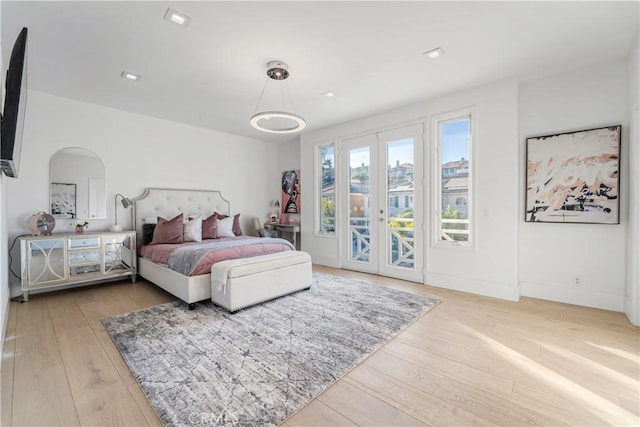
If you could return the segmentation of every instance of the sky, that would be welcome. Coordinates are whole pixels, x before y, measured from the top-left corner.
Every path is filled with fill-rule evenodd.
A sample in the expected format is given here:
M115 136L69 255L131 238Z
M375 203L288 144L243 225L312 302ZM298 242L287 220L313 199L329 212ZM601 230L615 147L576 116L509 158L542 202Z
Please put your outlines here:
M442 163L458 160L462 158L469 159L469 119L449 122L442 124ZM391 142L388 147L388 163L394 166L397 159L401 163L414 163L413 158L412 139L405 139ZM362 147L351 150L350 161L350 167L359 167L363 163L369 165L369 147Z
M469 159L469 120L467 119L452 122L448 122L442 125L442 163L458 160L462 158Z

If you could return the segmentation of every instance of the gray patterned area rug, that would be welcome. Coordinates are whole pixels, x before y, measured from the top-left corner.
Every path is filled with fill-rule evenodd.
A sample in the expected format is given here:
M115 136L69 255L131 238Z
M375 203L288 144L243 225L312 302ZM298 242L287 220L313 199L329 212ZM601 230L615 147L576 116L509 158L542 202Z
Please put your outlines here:
M178 301L103 319L103 323L164 425L278 425L336 381L409 324L438 304L439 300L331 275L314 273L312 288L230 314L210 303L198 304L194 311L189 311L186 303Z

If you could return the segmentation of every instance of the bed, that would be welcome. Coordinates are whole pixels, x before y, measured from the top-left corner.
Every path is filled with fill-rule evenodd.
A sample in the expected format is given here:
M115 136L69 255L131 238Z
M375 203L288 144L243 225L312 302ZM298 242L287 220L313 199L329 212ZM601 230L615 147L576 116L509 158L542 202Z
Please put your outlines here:
M307 254L296 252L293 247L292 254L283 256L291 260L275 260L273 255L263 255L251 256L250 261L236 260L222 261L230 273L224 276L226 284L218 287L212 283L212 276L210 272L190 276L171 269L165 264L157 263L143 256L138 256L138 274L158 286L189 304L189 309L194 309L196 302L210 299L232 312L252 304L311 287L311 264ZM214 212L230 216L230 203L218 191L147 188L142 195L134 199L134 215L138 241L142 242L144 224L157 217L172 218L182 213L186 216L197 216L208 217ZM256 292L252 291L256 285L262 287ZM301 254L307 255L304 263Z

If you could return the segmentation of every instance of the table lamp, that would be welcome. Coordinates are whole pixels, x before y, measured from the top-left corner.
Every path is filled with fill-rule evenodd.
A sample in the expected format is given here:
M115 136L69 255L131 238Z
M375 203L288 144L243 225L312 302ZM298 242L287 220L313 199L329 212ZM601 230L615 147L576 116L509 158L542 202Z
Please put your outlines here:
M111 231L116 232L122 231L122 227L120 225L119 226L117 212L118 214L118 207L117 200L118 196L122 198L121 202L122 202L123 207L127 209L133 206L133 202L128 198L124 197L122 194L118 193L119 194L116 194L114 199L115 209L115 222L116 223L111 226Z

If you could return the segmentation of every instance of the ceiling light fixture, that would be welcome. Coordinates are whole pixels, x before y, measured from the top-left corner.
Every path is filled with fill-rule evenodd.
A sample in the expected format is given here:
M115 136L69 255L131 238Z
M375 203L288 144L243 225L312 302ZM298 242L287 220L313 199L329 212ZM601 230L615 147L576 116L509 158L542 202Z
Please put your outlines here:
M122 71L121 76L121 77L131 81L139 81L141 78L141 76L126 71Z
M334 97L335 95L335 93L331 91L327 91L321 94L322 95L326 97Z
M290 90L285 81L290 75L287 64L279 60L274 60L267 63L267 76L254 113L250 118L250 125L261 131L270 133L283 134L294 133L300 131L306 127L306 123L304 119L296 114L294 109ZM270 110L258 112L261 103L270 80L275 80L280 82L280 90L282 102L281 106L282 110ZM292 112L287 112L285 106L285 86L288 93Z
M165 14L163 19L169 22L171 22L183 28L187 27L191 21L190 17L184 14L178 12L170 8L168 8Z
M444 55L444 50L443 52L442 48L439 47L422 53L431 59L435 59L440 57Z

